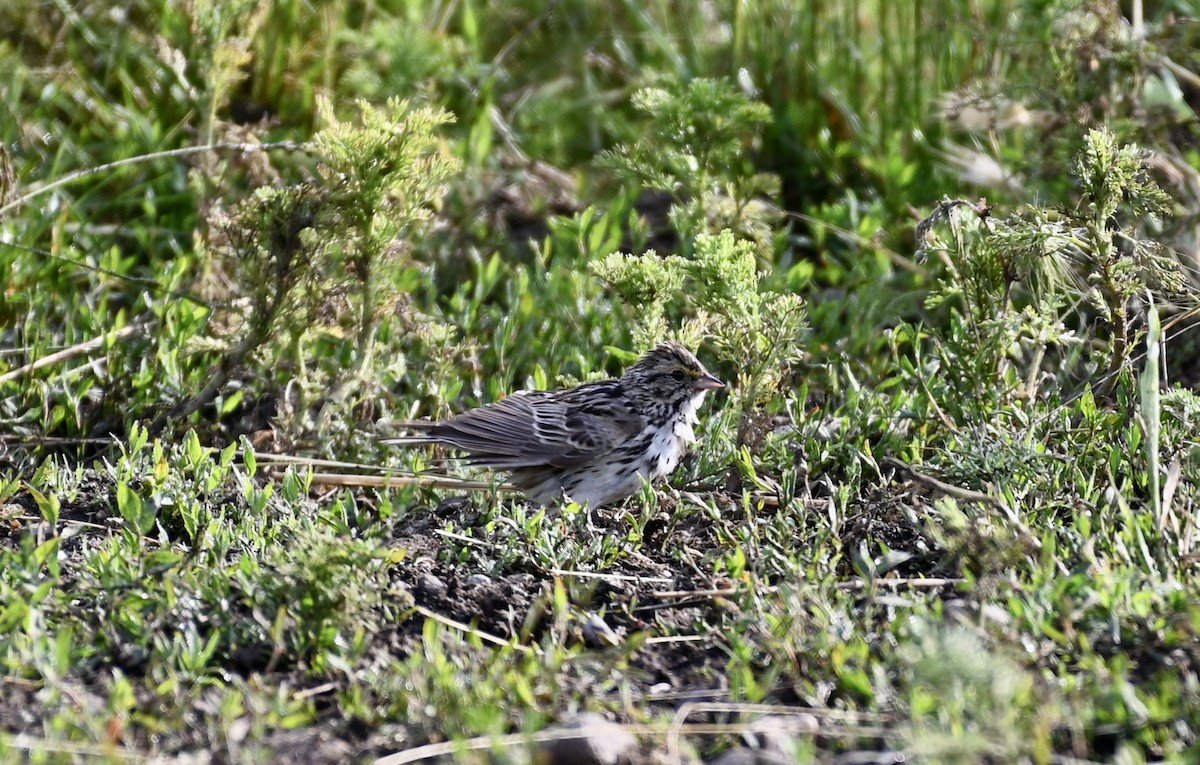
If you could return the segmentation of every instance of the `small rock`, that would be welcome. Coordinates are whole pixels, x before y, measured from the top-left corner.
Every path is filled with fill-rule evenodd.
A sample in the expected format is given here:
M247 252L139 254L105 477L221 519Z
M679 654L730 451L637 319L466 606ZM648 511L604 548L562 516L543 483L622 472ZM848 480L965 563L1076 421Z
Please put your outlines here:
M267 745L274 750L270 760L275 765L308 765L312 763L336 763L351 762L355 748L347 742L334 737L327 733L307 729L278 730L267 737Z
M842 429L842 423L840 419L832 417L828 417L818 426L814 435L819 440L827 442L832 442Z
M799 749L796 737L800 735L813 735L819 730L819 722L815 716L806 714L791 716L765 716L755 720L749 725L745 738L747 743L762 751L786 755L792 762L798 757Z
M434 510L434 514L440 517L459 516L471 508L472 504L470 496L466 495L450 497L441 501Z
M969 618L970 614L969 604L964 599L958 598L954 598L944 601L942 606L944 615L948 618L952 618L961 620L965 620Z
M439 598L445 595L447 591L447 585L440 579L431 573L425 572L419 578L417 584L417 592L423 596Z
M1000 626L1005 627L1009 626L1013 617L1010 612L1003 608L989 603L984 603L980 608L980 616L982 621L990 621Z
M594 613L589 613L583 624L583 634L586 642L589 646L597 648L614 647L620 644L620 636L598 615Z
M552 731L578 730L578 736L545 742L542 747L545 759L539 761L549 765L615 765L621 762L629 762L637 747L636 739L623 727L606 719L597 713L581 713Z
M728 750L716 759L711 761L708 765L794 765L797 760L777 752L765 751L757 751L741 747Z
M476 573L468 576L465 581L466 585L474 587L490 585L492 583L492 579L487 575L480 573Z

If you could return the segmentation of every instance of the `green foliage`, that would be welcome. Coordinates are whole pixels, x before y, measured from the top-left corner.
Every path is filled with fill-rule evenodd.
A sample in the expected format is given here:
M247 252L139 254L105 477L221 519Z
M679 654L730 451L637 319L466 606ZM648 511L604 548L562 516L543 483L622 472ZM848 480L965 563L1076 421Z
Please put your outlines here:
M950 331L936 348L954 393L944 403L991 401L996 408L1009 405L1015 396L1036 396L1047 349L1078 344L1079 340L1066 324L1082 303L1095 311L1095 320L1107 335L1104 352L1096 354L1103 389L1111 392L1119 374L1128 368L1139 334L1130 321L1134 302L1147 290L1173 296L1183 285L1178 263L1162 254L1161 247L1139 229L1166 211L1163 191L1145 176L1144 157L1134 146L1117 147L1111 134L1093 130L1076 171L1085 201L1078 211L1053 214L1037 209L1004 218L993 217L989 208L944 201L918 231L927 252L937 252L947 274L930 295L930 307L950 306ZM948 223L949 239L939 236L938 223ZM1024 360L1024 368L1015 368L1013 360Z
M466 65L466 42L458 36L443 34L440 27L444 20L425 14L425 9L413 4L392 14L376 14L361 29L341 28L337 41L348 63L346 71L341 76L340 88L347 94L375 102L386 100L389 96L417 92L439 78L461 71Z
M360 120L356 124L338 121L327 102L319 106L321 119L327 125L313 137L313 146L322 161L319 170L328 194L329 216L318 256L323 277L320 289L327 294L356 293L347 306L356 319L355 360L350 377L336 390L331 400L340 404L371 370L378 318L393 306L399 293L396 287L398 273L411 263L409 249L421 232L419 226L430 219L433 207L458 167L439 144L437 131L451 119L447 113L392 99L381 110L360 101ZM328 409L322 419L327 420L335 414Z
M590 264L591 271L614 288L626 304L639 307L638 321L634 329L636 343L641 347L651 347L668 336L667 308L679 296L686 280L690 275L687 260L678 256L661 257L652 250L637 256L625 253L613 253Z
M1139 26L1123 14L1119 4L1092 0L1053 4L1055 21L1049 25L1036 13L1010 15L998 40L996 67L1001 76L956 84L940 104L949 126L966 144L989 145L985 153L947 144L944 158L964 177L1002 199L1058 199L1076 192L1067 188L1073 175L1089 185L1093 180L1077 172L1080 161L1096 169L1126 160L1096 157L1095 131L1111 132L1114 145L1144 147L1138 161L1144 168L1134 182L1156 179L1178 205L1191 206L1194 195L1188 189L1194 158L1186 159L1199 122L1181 86L1197 65L1195 25L1173 16L1172 5L1146 6ZM1159 217L1154 226L1155 237L1162 245L1187 247L1187 225L1177 218Z
M635 92L632 103L647 121L645 134L633 145L620 145L601 156L601 165L615 170L625 181L635 181L647 188L670 192L675 202L670 212L671 222L683 240L685 253L690 250L692 240L701 233L728 229L755 242L763 259L772 255L772 226L778 213L760 200L778 195L778 177L753 171L746 158L746 143L770 117L770 111L762 104L753 102L722 80L697 79Z
M791 369L802 357L801 334L804 327L804 303L798 296L765 290L755 264L754 245L726 230L716 235L698 234L692 259L672 255L662 259L652 250L639 257L617 252L591 264L592 271L611 285L625 301L639 310L635 341L646 348L668 335L668 302L684 294L691 298L682 305L692 315L678 331L689 345L709 338L721 358L743 360L738 364L734 406L741 416L737 446L742 446L752 408L777 396Z
M341 122L325 104L321 116L327 125L315 135L309 147L317 157L320 183L305 183L283 188L261 188L229 218L217 221L218 246L226 250L250 296L245 334L220 361L219 369L202 390L174 409L173 416L187 415L206 405L255 350L285 329L290 336L287 348L299 347L315 323L326 325L353 339L354 360L348 374L320 378L322 387L339 380L317 421L322 430L352 402L351 394L371 378L378 322L396 304L405 272L412 267L411 246L458 165L442 151L435 132L451 118L443 112L392 99L382 109L360 102L357 122Z
M728 83L719 80L697 79L689 82L639 90L633 95L632 104L648 121L648 134L631 147L619 146L608 158L607 163L630 177L638 177L646 185L670 191L682 197L716 192L728 183L740 190L746 182L737 171L743 166L743 143L748 132L769 121L771 113L764 105L750 102ZM744 200L752 194L731 194Z
M1197 749L1196 573L1200 467L1193 441L1200 407L1193 385L1187 279L1198 175L1192 90L1200 47L1188 3L840 0L824 3L422 2L39 2L12 0L0 15L0 291L0 688L0 761L160 758L201 751L228 762L362 759L447 741L453 759L519 758L512 741L462 739L542 732L582 709L671 734L681 757L705 761L756 738L758 709L797 723L785 747L800 761L904 756L932 761L1185 760ZM672 478L611 509L535 508L507 496L413 486L345 489L278 459L316 456L401 471L458 469L438 452L385 450L376 443L376 418L440 417L511 393L616 375L641 348L667 336L696 348L731 385L704 411L701 442ZM701 688L714 701L767 705L710 711L673 702ZM992 203L954 201L982 182ZM654 760L663 739L646 733L639 754ZM730 732L692 733L717 715Z
M988 757L1010 760L1045 754L1050 749L1049 730L1059 713L1056 700L1037 696L1033 676L1008 658L995 655L970 631L955 629L931 629L919 635L901 651L911 673L909 693L913 719L913 750L933 761L951 763L972 763Z
M773 213L757 199L771 193L777 181L769 175L737 171L745 165L744 141L770 114L761 104L753 103L727 83L698 79L685 84L639 91L634 105L650 119L649 133L634 146L619 146L603 158L603 163L647 187L669 190L676 200L669 217L684 243L684 254L661 257L652 249L640 256L614 252L590 264L591 271L612 286L627 305L636 306L635 342L645 348L669 335L668 327L688 315L678 334L690 345L710 337L721 358L739 360L734 408L741 414L736 446L742 446L752 409L777 393L790 368L802 357L800 336L805 324L802 299L765 289L755 258L771 256Z

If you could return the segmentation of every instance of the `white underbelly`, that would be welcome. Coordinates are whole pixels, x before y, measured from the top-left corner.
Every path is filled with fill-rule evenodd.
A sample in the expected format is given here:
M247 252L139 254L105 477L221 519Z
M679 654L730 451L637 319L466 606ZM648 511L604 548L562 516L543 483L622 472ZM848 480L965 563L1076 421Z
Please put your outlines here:
M686 452L689 445L696 441L693 426L697 421L696 410L701 396L698 396L683 407L671 427L659 430L653 437L650 452L651 459L649 466L653 474L652 478L663 477L673 472Z

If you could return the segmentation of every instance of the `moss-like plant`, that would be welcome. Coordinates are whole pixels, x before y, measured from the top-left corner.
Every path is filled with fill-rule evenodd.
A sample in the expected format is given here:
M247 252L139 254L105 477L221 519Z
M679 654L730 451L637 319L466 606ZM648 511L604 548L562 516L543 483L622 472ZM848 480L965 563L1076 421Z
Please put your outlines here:
M349 313L341 317L343 324L351 316L349 323L356 339L353 365L331 398L331 403L342 403L360 385L373 357L377 320L397 296L392 284L396 270L407 263L410 253L408 242L430 215L458 165L439 142L437 131L452 119L448 113L393 99L380 109L360 101L358 121L339 121L327 100L320 103L320 116L326 126L313 138L313 145L321 157L320 175L328 190L331 227L323 244L323 290L347 293Z
M319 159L317 180L279 189L263 188L227 218L217 222L211 245L230 254L238 280L248 297L241 338L225 354L202 390L173 409L170 416L183 417L206 405L250 355L276 333L288 333L294 349L313 325L322 324L353 343L351 364L326 400L318 422L329 423L367 378L374 353L378 320L397 300L398 273L410 263L409 242L428 218L457 165L440 143L437 131L452 119L445 112L393 99L381 108L359 102L357 121L338 119L327 101L319 105L324 125L308 146Z
M1121 372L1129 370L1132 353L1144 331L1130 320L1140 296L1147 290L1165 294L1177 293L1184 282L1177 263L1166 255L1148 232L1168 210L1166 196L1146 173L1145 156L1136 146L1118 146L1111 132L1092 130L1074 171L1083 199L1075 209L1053 211L1035 208L1003 218L995 217L986 205L946 201L917 230L925 252L938 254L945 272L931 292L929 306L949 310L949 326L937 341L942 373L955 393L945 403L958 410L956 401L990 402L989 409L1035 393L1048 348L1080 345L1080 337L1066 325L1072 313L1086 306L1084 321L1097 323L1097 342L1089 345L1101 390L1111 392ZM1071 364L1059 372L1069 379Z
M743 445L753 408L777 390L789 367L801 357L800 335L806 322L801 298L766 290L755 259L771 255L773 208L761 198L778 190L776 177L747 169L745 144L769 118L769 111L724 81L699 79L684 84L638 91L633 105L650 118L645 139L607 153L601 161L631 181L671 192L675 201L670 217L683 242L682 254L662 257L652 249L641 255L614 253L591 264L592 272L611 285L636 314L634 340L644 348L672 334L693 346L708 337L721 357L738 367L733 403L740 416L736 445ZM673 334L667 327L688 317Z
M615 170L624 179L639 183L644 187L670 192L674 201L669 217L683 242L683 251L688 252L694 237L704 232L715 233L727 228L755 243L760 257L769 257L772 247L772 225L780 217L775 209L762 200L778 196L779 182L775 175L755 171L746 154L746 148L770 119L771 112L765 105L751 100L724 80L698 78L689 82L642 89L634 94L632 106L646 117L644 136L631 144L623 144L601 156L601 164Z
M738 447L743 443L752 409L766 398L776 394L790 366L802 357L801 335L805 325L804 303L798 296L766 290L755 264L755 244L726 230L714 235L702 234L696 238L693 258L676 256L660 257L654 250L638 256L618 252L592 264L592 271L612 286L625 302L637 306L638 320L634 329L636 343L645 348L668 336L667 310L672 303L681 303L693 314L675 334L687 344L694 345L708 337L721 357L738 368L732 394L739 416Z

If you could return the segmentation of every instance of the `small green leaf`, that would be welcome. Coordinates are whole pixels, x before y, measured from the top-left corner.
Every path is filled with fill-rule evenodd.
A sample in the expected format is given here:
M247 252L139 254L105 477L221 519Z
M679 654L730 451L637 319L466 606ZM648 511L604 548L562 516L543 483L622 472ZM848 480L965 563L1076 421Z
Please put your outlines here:
M61 505L57 494L53 493L46 496L31 486L27 486L27 490L34 499L45 522L53 528L57 526L59 520Z
M153 528L156 516L156 509L152 503L145 502L140 495L131 490L126 482L120 482L117 486L118 511L125 522L137 535L144 536Z
M17 598L12 600L2 609L0 609L0 634L6 634L20 627L24 621L29 612L29 606L24 600Z
M146 445L148 441L148 433L147 429L135 422L130 428L129 439L129 452L131 455L141 451Z
M254 449L248 440L244 435L241 439L243 461L248 476L253 477L257 471L257 463Z
M189 429L184 437L184 445L189 463L192 467L196 467L202 463L206 457L205 450L200 443L195 429Z
M223 416L227 415L234 411L240 404L244 396L244 389L237 389L220 404L220 415Z
M192 500L185 503L180 511L180 516L183 522L185 531L190 539L195 540L201 514L201 508L199 502Z
M37 546L34 552L33 558L35 563L38 567L45 567L53 577L57 577L59 572L58 559L58 553L60 548L61 538L57 537L53 537Z
M1081 415L1090 423L1095 421L1097 413L1097 406L1090 384L1084 391L1079 400L1079 407Z

